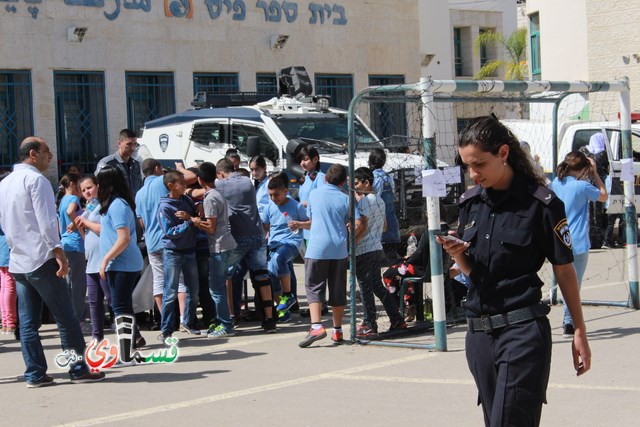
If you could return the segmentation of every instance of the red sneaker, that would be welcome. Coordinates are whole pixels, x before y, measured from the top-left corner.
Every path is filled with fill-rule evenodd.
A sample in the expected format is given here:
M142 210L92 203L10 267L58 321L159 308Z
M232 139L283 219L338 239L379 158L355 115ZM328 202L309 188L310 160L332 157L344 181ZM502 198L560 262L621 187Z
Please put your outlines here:
M341 329L333 329L332 336L332 341L336 344L342 344L344 341L343 337L343 333Z
M323 327L319 329L315 329L311 328L306 336L298 345L302 348L306 348L314 342L324 338L327 336L326 329Z

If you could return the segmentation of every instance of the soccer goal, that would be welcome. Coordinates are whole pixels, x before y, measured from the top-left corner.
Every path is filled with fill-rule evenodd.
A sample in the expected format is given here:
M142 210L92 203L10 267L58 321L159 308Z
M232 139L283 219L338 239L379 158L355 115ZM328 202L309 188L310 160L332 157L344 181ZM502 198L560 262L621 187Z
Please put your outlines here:
M411 289L404 285L397 301L401 311L406 311L406 292L422 293L414 298L419 320L430 316L436 343L414 346L446 351L446 325L460 313L447 264L433 234L447 225L453 226L457 217L457 198L469 184L464 175L456 169L457 135L469 119L493 113L530 149L532 160L551 180L555 175L555 167L569 151L588 146L592 135L601 134L606 139L609 160L608 183L610 199L606 205L592 205L590 234L593 246L609 255L604 269L586 273L585 279L618 284L622 301L585 299L582 303L589 303L640 308L638 288L636 191L633 164L640 168L640 127L632 130L628 79L610 82L494 81L473 81L433 80L425 77L418 83L369 87L358 93L351 102L348 115L349 155L349 193L351 204L350 227L354 231L356 198L361 197L354 187L354 171L362 162L363 141L354 132L356 119L362 122L377 134L388 153L384 170L394 178L394 207L401 231L401 243L385 245L400 259L405 255L407 236L427 233L430 271L420 277L425 284ZM351 338L355 340L358 309L356 302L356 235L350 232L350 286ZM541 274L553 303L557 300L550 268L543 268ZM626 244L624 249L615 249L615 242ZM384 284L393 287L403 281L389 282ZM607 246L601 249L607 238Z

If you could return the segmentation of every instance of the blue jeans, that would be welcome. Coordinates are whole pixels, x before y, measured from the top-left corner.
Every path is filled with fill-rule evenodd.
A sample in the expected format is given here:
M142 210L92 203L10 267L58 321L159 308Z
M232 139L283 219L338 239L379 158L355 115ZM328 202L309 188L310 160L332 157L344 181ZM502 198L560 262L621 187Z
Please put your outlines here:
M588 260L588 252L583 254L574 255L574 260L573 264L576 271L578 286L580 290L581 284L586 268ZM564 315L563 324L569 324L573 325L573 321L570 314L568 309L566 303L564 303Z
M236 265L244 258L251 273L252 280L264 280L269 278L267 263L266 240L261 236L236 238L237 247L230 251L228 263L229 269L227 277L232 278Z
M270 250L268 262L268 268L271 279L274 294L277 294L283 291L279 276L291 275L292 271L292 263L298 254L298 248L294 245L286 243L278 246L274 245L274 249Z
M198 291L199 287L197 259L195 251L189 252L181 252L168 249L165 249L163 253L164 266L163 267L165 280L164 285L163 295L161 330L166 335L171 334L174 330L174 321L175 305L177 297L180 272L182 272L187 290L187 297L184 315L184 322L193 328L195 321L198 298Z
M129 272L108 270L106 274L111 296L111 304L114 316L125 315L135 316L132 304L132 294L141 272ZM134 340L141 337L137 324L134 330Z
M217 253L211 253L209 257L209 291L214 304L216 317L229 333L233 329L227 297L227 293L226 282L229 256L231 251Z
M43 302L48 306L55 318L60 336L63 350L72 350L84 359L85 344L79 323L75 317L68 285L64 279L56 276L58 265L55 259L50 259L36 270L30 273L22 274L18 273L14 274L17 289L20 336L22 354L26 366L25 377L27 382L37 382L45 376L47 369L47 364L38 330L41 324L42 308ZM83 360L70 364L69 376L73 379L88 373L88 367Z

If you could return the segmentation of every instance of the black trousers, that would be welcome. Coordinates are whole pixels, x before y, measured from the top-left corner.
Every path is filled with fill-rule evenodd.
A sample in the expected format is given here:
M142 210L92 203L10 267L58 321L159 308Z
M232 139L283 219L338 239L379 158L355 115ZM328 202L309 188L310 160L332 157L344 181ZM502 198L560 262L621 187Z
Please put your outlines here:
M474 377L479 392L478 401L482 406L486 426L539 426L542 406L546 401L546 390L549 377L552 345L550 324L546 316L496 330L491 335L482 331L474 332L468 331L466 337L466 354L469 368Z

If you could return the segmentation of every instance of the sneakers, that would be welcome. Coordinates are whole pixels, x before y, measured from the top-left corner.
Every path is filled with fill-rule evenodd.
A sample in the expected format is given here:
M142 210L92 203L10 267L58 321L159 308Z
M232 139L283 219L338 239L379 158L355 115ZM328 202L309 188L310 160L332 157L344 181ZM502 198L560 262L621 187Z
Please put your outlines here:
M195 335L201 335L201 331L200 330L191 328L188 324L184 323L181 323L179 328L180 332L184 332L188 334Z
M284 310L286 311L278 311L278 323L286 323L290 321L291 319L291 314L289 310Z
M233 329L229 330L227 330L225 326L221 324L217 326L212 330L209 330L207 334L207 338L213 339L222 338L233 336L235 335L235 333Z
M81 384L86 383L97 382L101 381L105 379L105 373L101 371L99 372L88 372L82 376L71 379L71 383L76 384Z
M406 322L404 321L397 321L396 323L391 325L389 330L390 332L395 331L404 330L408 328L408 326Z
M321 327L320 329L315 329L311 328L305 338L298 344L300 348L306 348L314 342L322 339L326 337L327 335L325 328Z
M173 335L170 333L168 334L162 333L159 336L158 334L157 340L164 343L166 340L166 339L171 337Z
M342 329L336 329L334 328L332 332L332 338L331 336L332 341L336 344L342 344L344 341L343 337L343 333Z
M574 326L571 324L564 324L563 327L563 337L566 338L573 338L575 332L574 330Z
M379 336L378 332L373 328L367 325L363 324L358 326L356 333L356 338L359 339L363 339L368 340L377 339Z
M263 324L263 330L267 333L273 333L277 332L276 321L274 318L269 318L265 320Z
M44 387L51 386L56 384L53 378L53 377L50 376L46 374L39 380L34 382L27 382L27 388L39 388Z
M279 303L276 308L279 311L284 311L288 310L297 302L296 298L292 295L281 295L279 301Z

